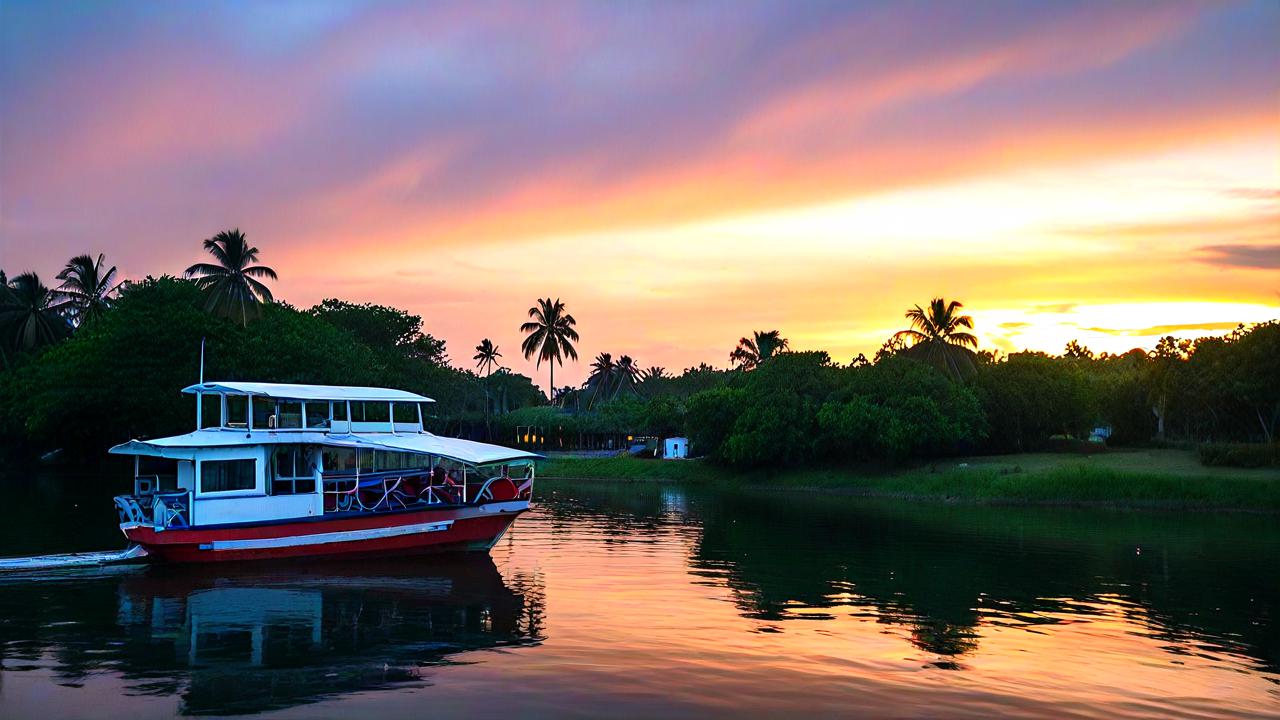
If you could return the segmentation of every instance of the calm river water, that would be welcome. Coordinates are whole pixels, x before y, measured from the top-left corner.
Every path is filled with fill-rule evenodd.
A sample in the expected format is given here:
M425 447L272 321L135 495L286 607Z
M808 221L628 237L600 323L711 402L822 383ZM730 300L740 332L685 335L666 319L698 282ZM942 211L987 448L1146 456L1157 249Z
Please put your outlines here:
M538 504L488 556L234 568L115 568L0 579L0 719L259 715L333 718L834 716L899 717L1274 717L1280 714L1280 527L1274 517L971 507L752 493L726 494L675 485L542 483ZM17 490L0 533L0 555L121 548L107 489L48 474L36 485L0 478Z

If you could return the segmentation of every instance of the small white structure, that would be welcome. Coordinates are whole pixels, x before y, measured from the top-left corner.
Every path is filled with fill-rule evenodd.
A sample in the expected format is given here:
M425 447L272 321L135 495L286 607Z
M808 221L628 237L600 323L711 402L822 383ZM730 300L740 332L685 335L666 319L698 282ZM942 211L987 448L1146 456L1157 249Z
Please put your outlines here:
M689 442L687 438L683 437L671 437L664 440L662 459L682 459L687 457Z

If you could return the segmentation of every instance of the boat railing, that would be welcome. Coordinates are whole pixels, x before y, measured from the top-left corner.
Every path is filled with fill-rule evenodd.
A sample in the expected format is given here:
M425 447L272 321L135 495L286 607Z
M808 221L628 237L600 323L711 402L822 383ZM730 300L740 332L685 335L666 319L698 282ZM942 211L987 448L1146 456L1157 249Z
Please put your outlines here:
M190 515L191 501L190 492L186 490L179 491L155 492L132 495L115 496L114 500L121 524L151 524L157 532L169 529L190 527Z

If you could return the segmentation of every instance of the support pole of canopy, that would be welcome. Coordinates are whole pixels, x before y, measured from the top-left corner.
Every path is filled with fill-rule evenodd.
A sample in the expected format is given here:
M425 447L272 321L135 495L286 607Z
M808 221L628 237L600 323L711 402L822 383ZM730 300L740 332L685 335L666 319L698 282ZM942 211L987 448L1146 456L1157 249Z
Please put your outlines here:
M394 402L389 401L388 404L390 427L391 434L395 434Z
M422 408L420 401L419 403L415 403L416 408L419 428L419 432L425 432L425 429L423 421Z
M202 427L202 412L203 404L202 400L203 394L196 391L195 396L197 402L196 421L196 430L200 430Z
M251 433L253 429L253 421L254 417L253 406L253 395L251 394L246 395L247 400L246 411L247 411L246 424L247 430Z

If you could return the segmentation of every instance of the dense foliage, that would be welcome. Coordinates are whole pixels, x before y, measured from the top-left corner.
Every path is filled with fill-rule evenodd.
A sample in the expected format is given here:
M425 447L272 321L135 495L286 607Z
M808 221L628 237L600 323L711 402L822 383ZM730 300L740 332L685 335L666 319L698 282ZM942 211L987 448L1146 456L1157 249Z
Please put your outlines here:
M113 287L115 268L87 254L69 261L57 289L46 287L33 272L0 281L0 444L34 453L61 447L89 457L126 438L172 434L193 428L194 400L177 391L198 378L201 342L205 343L206 378L400 387L438 400L428 424L437 432L546 449L620 449L637 437L690 436L696 452L737 468L858 461L899 461L956 454L1025 452L1107 436L1111 444L1181 443L1201 445L1205 464L1263 465L1276 463L1276 430L1280 420L1280 324L1271 322L1196 341L1165 339L1152 351L1098 356L1073 341L1062 354L975 352L971 318L959 314L962 304L940 298L907 312L913 327L894 335L870 361L861 355L849 365L834 364L825 352L791 352L779 330L756 331L732 352L733 371L702 365L673 374L660 367L643 368L628 354L598 353L583 386L556 388L551 404L529 378L500 366L501 351L487 339L476 346L477 373L452 367L444 342L425 332L422 318L393 307L330 298L304 311L274 300L255 278L274 278L237 231L205 241L216 262L189 268L196 281L166 277ZM521 353L552 365L576 359L577 330L563 303L547 298L530 309Z
M201 340L205 341L205 377L223 379L394 386L421 392L437 400L435 426L455 433L480 429L485 397L481 378L445 365L443 343L421 333L421 318L397 309L329 300L304 312L282 303L264 304L260 318L246 325L205 312L203 292L190 282L164 276L123 287L111 310L59 344L18 356L10 370L0 374L0 437L35 452L60 447L91 454L130 437L152 437L194 429L194 399L178 391L198 378ZM526 376L497 372L492 381L511 408L536 401L540 394Z

